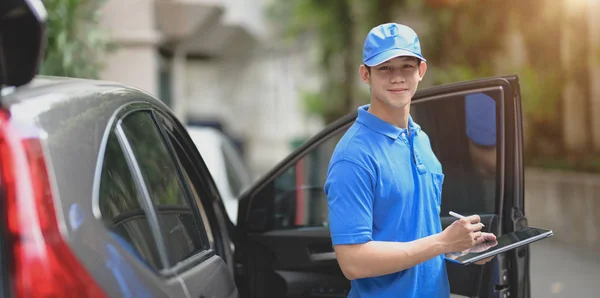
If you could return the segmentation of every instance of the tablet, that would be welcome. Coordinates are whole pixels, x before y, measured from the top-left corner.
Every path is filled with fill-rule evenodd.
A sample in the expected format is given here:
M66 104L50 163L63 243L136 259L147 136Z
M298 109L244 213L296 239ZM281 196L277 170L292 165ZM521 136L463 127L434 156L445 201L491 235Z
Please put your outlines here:
M445 254L446 260L465 265L473 263L522 246L527 245L533 242L553 236L552 230L548 230L531 227L524 228L525 229L505 234L497 238L496 241L490 241L479 244L468 250L457 253L449 253Z

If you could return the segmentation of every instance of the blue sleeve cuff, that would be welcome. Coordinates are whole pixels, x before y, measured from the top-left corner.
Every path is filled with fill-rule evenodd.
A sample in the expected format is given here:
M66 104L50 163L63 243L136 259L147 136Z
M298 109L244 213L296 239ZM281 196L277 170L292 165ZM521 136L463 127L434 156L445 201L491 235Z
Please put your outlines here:
M333 245L341 245L358 244L362 244L367 242L372 241L371 233L367 232L363 233L357 234L351 234L333 235L331 236Z

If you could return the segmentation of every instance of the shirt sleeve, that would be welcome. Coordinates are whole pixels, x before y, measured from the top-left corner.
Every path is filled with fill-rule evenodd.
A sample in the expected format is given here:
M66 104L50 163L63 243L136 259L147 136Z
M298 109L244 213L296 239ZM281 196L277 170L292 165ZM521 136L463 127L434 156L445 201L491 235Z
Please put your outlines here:
M370 171L363 166L348 160L341 160L332 165L330 168L324 190L327 195L330 231L333 245L354 244L359 244L368 242L372 240L373 206L373 189L374 181L373 176Z

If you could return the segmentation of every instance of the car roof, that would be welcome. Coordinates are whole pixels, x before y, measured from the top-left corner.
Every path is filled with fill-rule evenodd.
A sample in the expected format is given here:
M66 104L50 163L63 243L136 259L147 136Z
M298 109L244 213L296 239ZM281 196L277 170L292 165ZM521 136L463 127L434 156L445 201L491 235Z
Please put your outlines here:
M28 84L15 88L3 88L2 107L9 111L12 117L20 119L46 130L51 130L55 126L67 122L81 126L86 124L81 120L87 115L94 114L96 127L100 121L107 125L110 118L119 107L134 102L146 102L169 110L166 105L145 91L115 82L95 80L45 76L38 76Z
M151 97L151 95L143 90L115 82L87 79L50 76L36 76L30 83L16 88L12 87L6 87L2 89L3 98L2 103L5 108L9 108L11 105L21 103L27 101L39 101L40 104L45 104L49 97L40 95L52 94L52 103L71 101L95 94L104 94L108 92L113 94L126 92L129 93L137 93L146 97Z
M47 153L46 160L51 165L49 174L57 187L57 195L63 208L63 214L68 214L68 208L73 204L79 204L85 210L92 210L92 200L86 199L96 195L95 183L103 162L103 147L112 128L117 112L125 107L144 106L151 104L152 108L172 116L169 109L163 103L141 90L112 82L66 78L38 77L30 83L10 90L3 90L2 104L4 109L8 110L20 129L26 126L43 131L43 144Z

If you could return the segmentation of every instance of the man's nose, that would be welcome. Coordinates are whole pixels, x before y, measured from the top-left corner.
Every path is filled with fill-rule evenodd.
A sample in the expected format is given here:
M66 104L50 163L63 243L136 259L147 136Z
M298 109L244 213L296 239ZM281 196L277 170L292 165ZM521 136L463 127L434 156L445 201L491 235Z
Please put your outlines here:
M403 83L405 82L405 77L403 76L401 71L394 71L390 80L390 82L394 84Z

